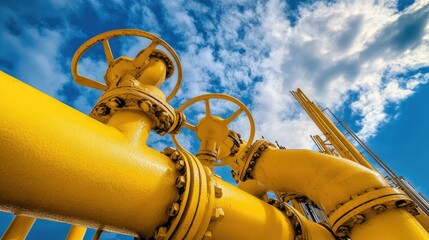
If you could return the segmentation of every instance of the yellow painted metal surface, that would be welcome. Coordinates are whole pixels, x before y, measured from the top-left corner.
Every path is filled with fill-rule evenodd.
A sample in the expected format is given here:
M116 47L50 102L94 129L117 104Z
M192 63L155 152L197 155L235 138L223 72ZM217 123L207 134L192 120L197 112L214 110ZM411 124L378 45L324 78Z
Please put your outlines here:
M222 220L216 223L213 230L213 239L217 239L221 240L228 239L245 239L249 240L272 239L294 239L293 227L286 219L284 215L280 211L260 200L218 179L220 185L223 193L221 198L216 201L216 205L224 210L225 214Z
M204 101L205 105L205 116L200 120L196 126L193 125L187 122L184 123L184 127L196 132L196 134L201 143L199 151L197 154L198 157L209 165L216 166L231 165L234 169L234 163L226 160L231 154L236 155L242 154L242 152L238 152L232 153L231 150L232 145L228 138L230 131L228 125L238 117L243 112L245 113L250 125L250 131L249 136L246 142L246 147L250 146L253 141L255 133L255 125L253 117L247 107L240 100L224 94L206 94L190 99L177 109L182 113L185 109L199 101ZM234 103L238 108L232 115L225 119L211 114L210 105L210 99L218 99ZM184 149L177 140L175 135L172 135L173 141L179 149ZM244 147L240 150L244 151Z
M156 227L166 221L168 217L165 213L167 206L177 198L177 191L174 186L177 176L172 162L164 155L142 144L132 145L135 137L129 138L123 133L113 127L105 125L30 87L4 73L0 72L0 148L0 179L0 209L12 212L18 209L43 218L56 219L72 223L76 221L87 226L98 228L99 226L119 232L148 235L152 234ZM140 114L141 120L139 127L134 131L142 133L141 138L145 139L148 131L144 128L145 116ZM129 119L138 121L135 117Z
M264 140L253 141L255 130L253 118L246 106L235 98L221 94L202 95L190 100L176 110L168 104L180 86L182 73L179 58L169 45L154 35L139 30L123 29L104 33L90 39L79 48L72 61L72 75L79 84L98 89L106 90L91 113L93 119L20 82L0 71L0 210L27 215L15 217L2 239L24 239L36 217L78 224L71 227L66 240L83 239L87 227L98 229L93 239L98 239L104 230L128 234L142 238L187 240L200 239L239 239L334 240L333 232L342 237L350 236L354 240L376 240L429 239L428 233L411 214L418 213L414 203L400 190L390 188L388 184L341 134L317 106L299 90L293 94L344 159L307 150L283 150ZM201 143L199 152L195 156L185 150L174 140L180 150L168 148L161 153L147 146L146 142L151 129L161 135L178 133L182 126L195 131ZM98 43L102 43L108 66L104 84L78 74L78 62L84 51ZM134 58L113 56L108 40L120 36L138 36L150 39L151 43ZM292 198L305 196L322 208L328 217L329 225L321 225L307 219L298 201ZM209 101L213 98L231 101L240 107L226 119L211 114ZM248 141L243 141L237 133L230 131L228 124L243 112L247 114L251 127ZM189 124L181 111L197 101L205 101L206 116L195 125ZM213 166L229 165L240 181L237 187L225 182L213 174ZM178 72L176 85L168 97L157 87L173 74L174 66L170 56L174 59ZM267 191L291 196L292 206L287 205L281 200L267 200ZM333 154L318 135L316 140L328 154ZM158 45L164 46L171 56L157 49ZM419 221L427 222L424 216L416 216Z
M101 90L106 90L111 86L115 84L109 77L109 75L115 76L113 75L121 76L125 74L136 76L134 77L140 76L139 70L144 68L147 63L149 55L154 52L156 47L160 45L166 49L173 57L177 66L177 82L171 93L168 94L167 101L170 101L179 90L182 79L182 68L179 58L171 46L169 45L163 40L155 35L144 31L133 29L119 29L106 32L93 37L79 47L72 59L71 68L73 77L78 84ZM107 71L106 84L101 83L97 81L84 76L80 75L78 69L78 63L83 54L90 48L98 43L102 43L107 62L109 66L109 70ZM132 59L121 57L114 59L108 40L119 36L136 36L146 38L151 40L151 44L141 52L140 52L136 58ZM158 85L162 83L163 80L157 81L153 79L149 82L146 78L143 82L146 84L153 84L154 82ZM154 71L150 71L151 73L159 71L159 67L155 67ZM128 65L126 66L119 66L119 68L113 67L119 63L119 65ZM171 76L172 72L166 75L167 77ZM169 67L174 69L172 65ZM131 64L126 64L127 61Z
M352 195L365 192L366 189L373 188L380 188L389 187L388 183L378 173L351 161L345 161L336 157L308 150L283 150L270 148L257 160L257 164L253 171L253 175L255 179L268 188L277 192L286 192L306 196L316 203L328 213L334 210L337 204L343 203L348 201Z
M82 240L84 238L87 228L83 226L72 225L70 229L67 236L66 235L66 240Z
M352 231L351 238L354 240L403 240L407 239L412 240L423 240L429 239L429 234L423 228L416 220L413 216L404 210L399 211L397 210L389 210L387 211L375 216L368 221L355 227L354 231Z
M3 235L1 239L4 240L24 240L26 237L35 221L35 218L27 216L23 216L17 215L17 217L16 215Z

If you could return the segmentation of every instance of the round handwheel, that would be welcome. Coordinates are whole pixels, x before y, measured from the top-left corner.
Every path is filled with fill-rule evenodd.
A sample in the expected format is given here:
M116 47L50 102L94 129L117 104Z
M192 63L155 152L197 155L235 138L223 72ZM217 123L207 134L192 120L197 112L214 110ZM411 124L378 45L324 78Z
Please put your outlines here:
M182 79L182 69L180 61L174 50L162 39L150 33L144 31L133 29L119 29L106 32L98 35L90 39L80 46L73 57L71 65L72 76L77 83L84 86L101 90L107 90L108 86L108 83L104 84L87 77L83 76L78 73L78 63L82 55L91 47L100 42L102 43L108 66L115 62L108 40L112 38L123 36L136 36L146 38L151 40L151 42L133 61L133 65L137 67L142 66L153 52L155 51L157 46L160 45L164 47L171 55L174 59L178 70L176 84L172 91L167 97L167 101L171 100L177 92L180 86Z
M244 111L250 123L250 132L246 147L241 149L245 150L253 141L255 133L255 124L252 116L249 110L242 102L235 98L224 94L205 94L207 95L202 95L189 100L177 109L177 111L184 112L182 111L198 101L205 101L205 116L200 120L196 126L193 125L188 122L184 122L183 126L195 132L198 138L201 142L202 146L210 146L215 145L217 161L213 164L216 166L222 166L228 164L218 160L230 155L230 146L226 145L225 141L228 139L229 129L228 125ZM231 102L240 107L234 113L225 119L211 114L209 99L219 99ZM174 142L179 149L184 149L177 140L175 135L171 135ZM200 149L200 152L206 150L212 151L213 149Z

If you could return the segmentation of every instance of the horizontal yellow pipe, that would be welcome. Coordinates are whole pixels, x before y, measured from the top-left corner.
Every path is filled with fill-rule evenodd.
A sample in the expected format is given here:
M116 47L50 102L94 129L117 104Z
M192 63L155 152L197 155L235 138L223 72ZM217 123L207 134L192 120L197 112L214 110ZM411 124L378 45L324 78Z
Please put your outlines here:
M1 238L3 240L24 240L28 234L30 230L36 219L32 217L26 216L24 216L16 215L13 220Z
M392 209L384 212L378 215L373 216L370 220L354 227L351 235L351 239L356 240L380 240L384 239L389 240L425 240L429 239L429 235L419 223L415 219L411 214L404 210L400 209Z
M177 199L178 195L174 185L177 175L173 164L168 157L146 146L130 144L130 137L115 128L103 124L34 89L0 71L0 210L12 212L22 211L41 218L46 218L131 234L151 235L157 226L166 222L168 218L166 214L167 207ZM142 121L146 121L142 115Z
M253 171L252 176L268 189L278 192L294 193L295 194L306 196L329 213L335 209L338 204L346 202L354 195L363 193L370 188L376 188L389 187L388 183L378 173L352 161L346 161L337 157L308 150L286 150L269 148L259 158Z
M213 240L236 239L256 240L265 239L295 239L295 233L290 221L281 211L270 205L219 179L216 179L223 193L221 198L216 198L215 206L222 208L225 214L223 219L215 224L213 230ZM305 217L301 216L305 223L305 227L308 229L309 239L318 240L333 240L332 235L323 227L313 222L307 221Z

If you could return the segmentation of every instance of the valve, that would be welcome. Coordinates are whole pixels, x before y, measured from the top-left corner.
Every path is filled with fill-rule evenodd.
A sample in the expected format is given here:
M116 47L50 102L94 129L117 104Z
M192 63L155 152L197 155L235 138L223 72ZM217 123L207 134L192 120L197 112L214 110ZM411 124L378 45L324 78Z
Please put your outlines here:
M106 32L98 35L90 39L79 47L72 59L71 69L74 80L81 85L105 91L96 104L90 114L90 116L106 124L116 112L125 110L140 111L149 117L156 132L161 135L168 133L174 133L179 130L184 120L184 116L174 110L168 103L176 94L180 86L182 79L182 69L180 61L174 50L162 39L150 33L139 30L131 29L120 29ZM78 71L78 64L81 57L86 51L98 43L102 43L108 66L104 76L105 84L90 78L80 75ZM109 43L109 39L123 36L135 36L149 39L151 42L146 48L139 52L135 58L131 58L126 56L121 56L115 59L112 53ZM167 79L172 76L175 69L174 64L177 68L176 83L172 91L166 96L158 87ZM165 48L172 57L174 61L162 50L156 49L159 45Z
M159 37L147 32L135 29L119 29L106 32L93 37L80 46L73 57L71 66L72 75L77 84L101 90L106 90L111 87L111 85L116 84L114 79L115 75L120 75L116 77L123 77L118 73L127 74L134 74L136 79L139 79L139 72L151 63L148 60L152 57L161 59L165 61L167 66L166 73L166 79L172 75L174 70L174 66L168 56L160 50L155 48L159 45L163 46L171 55L174 59L178 72L177 74L176 85L166 99L170 101L179 90L182 79L182 68L179 58L171 46ZM108 66L106 73L105 80L106 84L97 81L79 74L78 69L78 63L82 55L89 49L100 42L102 43ZM151 42L145 49L138 53L135 59L122 56L115 59L112 53L108 40L112 38L120 37L123 36L136 36L149 39ZM148 84L159 86L162 82Z
M191 105L200 101L205 101L205 116L199 120L196 126L186 121L183 123L183 127L187 128L195 132L198 138L201 142L200 149L196 156L200 159L207 160L211 165L220 166L231 164L227 161L221 160L227 157L233 155L241 154L234 144L239 138L237 134L229 129L228 125L243 112L245 113L250 124L250 133L246 143L246 147L240 148L242 152L252 143L255 133L255 124L252 116L249 110L242 102L235 98L224 94L206 94L190 99L177 109L178 112L182 112ZM210 107L210 99L219 99L231 102L240 107L232 115L225 119L211 114ZM184 149L177 140L175 133L172 138L178 148L184 150ZM229 140L232 143L228 143Z

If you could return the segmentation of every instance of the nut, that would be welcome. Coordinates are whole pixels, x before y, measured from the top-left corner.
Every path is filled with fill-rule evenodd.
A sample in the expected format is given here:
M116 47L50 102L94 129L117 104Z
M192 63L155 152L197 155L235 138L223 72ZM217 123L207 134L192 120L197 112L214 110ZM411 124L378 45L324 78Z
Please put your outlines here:
M360 214L358 214L352 217L352 219L353 223L356 224L360 224L364 222L366 221L364 220L366 220L364 215Z
M175 162L179 159L180 155L181 154L177 151L175 151L171 153L170 158Z
M302 235L300 234L298 235L296 235L294 239L295 240L303 240L304 239Z
M180 172L184 172L185 170L185 162L182 160L178 160L176 163L175 168L176 166L176 169Z
M215 195L216 198L221 198L223 196L223 192L222 188L219 187L217 183L214 185Z
M104 116L110 113L110 108L106 107L108 106L102 105L100 105L96 107L95 110L95 111L97 114L98 115Z
M155 240L163 240L167 235L167 231L169 230L165 227L160 227L156 229L155 234L154 236Z
M340 237L345 237L349 235L350 231L348 227L346 226L340 226L337 231L337 235Z
M175 217L178 213L180 209L180 204L178 203L174 203L170 205L167 211L168 216L173 217Z
M202 240L206 240L211 239L213 234L212 231L206 231L206 232L203 237Z
M142 101L140 104L140 108L145 112L150 112L150 111L152 108L152 103L148 100L144 100L146 101Z
M176 180L175 185L178 189L182 189L185 188L186 184L186 180L185 176L179 176Z
M211 220L214 221L221 221L223 218L225 214L224 213L224 212L222 208L214 208L212 214Z
M374 205L373 210L377 213L375 214L379 214L386 210L388 208L384 205L380 204L375 206Z
M176 151L177 150L171 147L168 147L164 149L162 153L165 154L165 155L170 157L172 153Z

